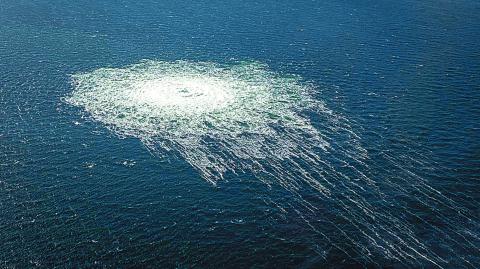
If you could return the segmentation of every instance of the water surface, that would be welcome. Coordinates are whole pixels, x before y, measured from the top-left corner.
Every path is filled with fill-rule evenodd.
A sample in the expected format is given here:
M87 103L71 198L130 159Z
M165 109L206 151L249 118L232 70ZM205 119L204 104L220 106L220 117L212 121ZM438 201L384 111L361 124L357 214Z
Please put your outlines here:
M33 1L3 0L0 4L0 229L0 267L198 267L320 268L324 267L475 268L480 266L480 121L480 4L475 1L277 1Z

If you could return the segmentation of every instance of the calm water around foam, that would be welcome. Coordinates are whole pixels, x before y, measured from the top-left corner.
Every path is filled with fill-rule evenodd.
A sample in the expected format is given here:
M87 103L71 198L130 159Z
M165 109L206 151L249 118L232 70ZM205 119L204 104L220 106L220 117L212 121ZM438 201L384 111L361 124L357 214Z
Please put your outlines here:
M467 0L347 1L119 1L1 0L0 5L0 268L61 267L259 268L392 267L405 268L480 268L480 29L480 2Z

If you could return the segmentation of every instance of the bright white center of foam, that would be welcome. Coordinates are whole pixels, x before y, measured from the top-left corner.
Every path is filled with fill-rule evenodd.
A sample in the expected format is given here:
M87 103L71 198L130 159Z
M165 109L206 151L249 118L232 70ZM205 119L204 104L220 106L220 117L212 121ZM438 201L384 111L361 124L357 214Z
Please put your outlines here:
M234 93L232 87L226 82L215 78L207 77L187 77L173 76L171 77L166 77L144 81L140 81L131 92L131 100L140 104L146 104L166 110L174 110L178 113L193 114L202 114L224 108L234 101Z

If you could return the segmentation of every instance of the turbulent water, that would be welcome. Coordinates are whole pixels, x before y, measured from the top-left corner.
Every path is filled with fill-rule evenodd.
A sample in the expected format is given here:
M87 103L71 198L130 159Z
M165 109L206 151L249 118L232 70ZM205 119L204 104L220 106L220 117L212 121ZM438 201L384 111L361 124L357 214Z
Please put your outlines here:
M272 72L266 65L256 62L241 62L230 65L187 61L167 62L146 60L140 63L120 68L102 68L89 72L72 75L73 92L65 101L82 108L95 120L100 122L121 137L131 136L140 139L154 155L167 159L178 154L200 173L203 179L215 185L226 173L255 175L258 180L270 186L277 185L292 193L294 198L288 205L310 228L312 232L321 235L325 241L349 255L341 246L334 243L331 235L322 231L326 226L343 235L343 240L358 247L357 251L373 265L380 266L378 255L403 265L428 264L442 267L449 263L416 236L413 224L404 222L394 211L402 205L399 196L411 197L412 201L432 211L435 216L442 219L442 229L427 225L446 245L443 250L452 255L459 255L459 249L467 249L479 253L479 238L472 236L480 226L477 218L468 215L464 210L429 184L426 180L396 163L401 177L396 181L380 180L367 175L369 168L364 162L369 156L361 144L361 138L353 130L348 119L326 107L319 96L314 96L314 85L307 83L297 76ZM317 211L327 205L344 223L334 223L319 216ZM412 214L420 223L428 220L407 210L403 214ZM453 213L446 215L437 209L439 206ZM271 202L286 212L284 206L276 201ZM341 163L344 171L339 171L336 162ZM339 133L345 133L345 139L337 138ZM315 127L311 122L311 118L318 119ZM465 256L465 261L470 262L471 257ZM470 226L457 226L466 223Z
M308 111L327 114L333 114L322 103L312 98L310 86L301 83L299 78L292 76L283 76L269 71L267 67L259 63L240 63L231 67L210 63L144 61L139 64L117 69L99 69L88 73L74 74L72 78L75 89L71 97L67 98L68 102L85 108L95 119L104 123L118 134L137 137L155 152L173 150L184 157L191 165L200 171L204 178L214 184L228 171L234 172L249 171L267 171L262 166L261 161L277 163L297 157L301 154L317 148L325 149L328 144L302 113Z

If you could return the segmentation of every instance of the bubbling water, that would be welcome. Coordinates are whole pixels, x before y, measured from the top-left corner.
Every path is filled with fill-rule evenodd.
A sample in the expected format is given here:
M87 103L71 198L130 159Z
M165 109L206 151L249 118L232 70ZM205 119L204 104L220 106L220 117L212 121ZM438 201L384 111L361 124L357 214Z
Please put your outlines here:
M195 63L180 61L172 63L153 61L145 61L122 69L102 68L89 73L76 74L72 76L75 92L66 100L75 105L83 107L97 120L104 123L116 133L138 137L148 145L161 150L175 150L203 175L203 178L214 184L228 171L235 172L239 170L252 169L252 160L259 160L269 156L287 158L297 155L295 148L299 146L297 142L309 136L307 146L325 149L329 145L320 134L300 112L308 109L319 110L330 113L322 103L311 98L309 94L310 86L300 83L300 78L293 76L280 76L267 70L265 66L256 62L242 63L229 68L213 63ZM223 145L222 152L213 150L208 140L216 141L218 145ZM288 139L279 139L284 135L277 126L288 128Z
M263 64L255 62L242 62L232 65L186 61L168 62L148 60L122 68L104 68L72 75L73 93L65 99L68 103L84 108L92 117L120 136L138 137L156 155L178 154L200 173L203 179L215 185L228 173L252 175L273 189L277 186L289 193L292 201L286 202L272 198L268 202L285 212L294 212L314 233L312 245L321 249L316 252L325 258L330 248L340 251L344 257L363 261L364 265L382 266L382 260L409 267L447 266L449 262L446 257L460 257L469 264L480 251L480 239L473 236L480 225L451 200L429 185L428 181L407 168L387 153L383 154L389 169L396 172L396 176L381 178L372 176L371 169L367 164L369 157L353 127L353 123L339 113L330 110L315 95L315 88L297 76L272 72ZM441 240L443 248L437 252L420 236ZM432 222L415 210L422 207L430 210ZM419 221L431 235L417 232ZM473 254L462 255L459 250L468 246ZM420 163L428 163L427 159L418 154Z

